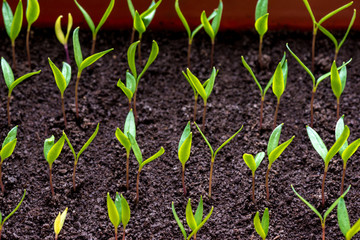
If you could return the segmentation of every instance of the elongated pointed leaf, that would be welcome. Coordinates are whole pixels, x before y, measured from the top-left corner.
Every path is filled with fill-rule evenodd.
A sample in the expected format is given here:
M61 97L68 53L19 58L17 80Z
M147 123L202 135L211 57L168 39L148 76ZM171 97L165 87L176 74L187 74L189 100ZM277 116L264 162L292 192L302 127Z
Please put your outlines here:
M339 12L349 7L353 4L353 1L350 2L340 7L329 13L319 20L318 24L320 24L328 19Z
M334 36L333 34L332 34L326 29L320 25L318 25L319 28L321 32L325 35L334 43L335 47L335 49L338 49L338 42Z
M15 139L16 139L18 126L16 126L12 128L8 133L5 139L4 140L3 145L2 143L2 147L3 149L6 144L7 146L7 144Z
M281 63L279 63L275 71L274 76L272 87L272 89L274 93L277 97L279 99L282 95L285 89L283 73L281 66Z
M68 13L68 19L67 30L65 38L65 43L67 44L70 33L73 23L73 19L71 13Z
M194 216L192 210L191 203L191 199L189 199L186 207L186 219L188 226L192 229L190 230L195 230L197 226L197 224Z
M22 197L20 201L13 211L3 219L2 223L4 224L19 208L21 205L26 195L26 189L24 189L24 192Z
M254 227L256 231L262 239L265 239L266 237L266 235L261 223L259 215L259 212L256 212L256 214L254 218Z
M346 165L346 163L351 156L356 152L360 145L360 139L357 139L357 140L353 142L343 151L342 158L345 163Z
M146 30L145 24L144 23L139 14L138 11L135 11L135 14L133 26L136 31L140 34L144 33Z
M145 66L139 75L137 79L137 85L141 78L147 70L157 57L159 52L159 48L157 42L153 40L152 44L152 48L149 57Z
M241 56L242 62L244 66L249 72L250 74L253 78L255 82L260 90L261 95L263 95L263 90L255 75L250 67L245 60L243 56Z
M197 77L191 73L191 72L187 67L187 75L192 83L198 94L202 97L204 101L206 101L208 96L207 95L205 90L203 86Z
M209 36L212 40L212 42L215 37L215 34L213 29L206 15L205 11L203 11L201 15L201 22L204 28L204 29Z
M346 32L344 36L340 42L338 46L338 50L339 50L345 41L349 33L351 28L353 25L355 21L356 15L356 9L354 9L353 15L349 24Z
M122 213L121 198L119 194L118 193L117 191L116 193L114 203L119 216L119 220L118 224L120 225L122 220Z
M268 18L269 14L268 13L264 15L263 16L256 20L255 24L255 28L261 38L267 31L268 29Z
M22 26L23 16L23 9L22 2L23 1L19 0L19 2L15 11L13 19L11 26L10 33L10 38L12 41L16 41L15 40L19 34Z
M89 27L93 34L95 31L95 26L90 16L82 6L75 0L74 1L75 3L79 9L82 13Z
M66 88L69 84L71 79L71 67L68 63L64 62L63 63L62 70L61 72L65 79L66 83Z
M341 70L340 69L339 75L341 82L341 94L342 94L346 85L347 75L347 70L345 65Z
M338 139L330 149L326 156L324 161L325 163L325 169L327 169L327 167L331 159L333 158L343 145L349 136L350 132L350 131L347 125L346 127L345 125L343 133L341 135Z
M174 206L174 202L172 202L172 211L175 219L183 235L184 239L185 240L187 237L187 235L184 227L179 218L177 214Z
M191 34L190 41L191 43L192 41L192 40L197 33L203 28L203 24L201 24L195 28ZM217 11L216 8L208 18L208 21L210 21L217 15Z
M312 144L312 145L317 152L322 158L325 162L326 155L328 154L328 151L324 143L320 137L315 130L308 126L306 126L307 133Z
M214 156L214 152L212 147L205 136L202 132L201 130L196 123L197 122L194 122L198 130L208 146L211 152L211 156L213 157Z
M346 235L346 239L350 239L356 234L360 231L360 219L357 220L357 221L350 229L347 233Z
M126 87L133 93L135 93L136 89L136 80L132 74L128 71L126 71Z
M255 11L255 21L257 20L268 12L268 0L258 0L257 3Z
M256 170L261 163L265 156L265 152L260 152L255 156Z
M82 50L81 52L81 47L79 39L79 27L77 27L73 32L73 40L74 56L78 69L80 69L80 65L81 65L83 61Z
M62 73L57 67L51 60L52 59L48 58L48 61L53 73L57 86L59 89L61 93L62 96L67 86L67 84L65 78Z
M215 152L214 154L214 158L215 158L218 152L227 144L242 130L243 126L243 124L240 129L228 139L222 144L221 145Z
M77 162L77 158L76 153L72 145L65 132L63 132L63 136L64 136L67 143L70 149L73 154L74 158L74 161Z
M210 211L201 223L198 225L196 229L191 232L191 233L187 238L187 240L190 240L192 236L196 234L207 221L211 216L213 212L214 207L212 207Z
M47 155L46 159L49 164L50 168L52 166L53 162L57 159L60 154L64 144L65 138L63 135L51 148L48 152Z
M223 5L222 0L219 0L219 4L217 10L216 9L217 14L216 15L212 21L211 25L214 33L214 36L216 36L218 32L219 29L222 16L223 9Z
M140 42L141 41L137 41L133 43L132 43L128 49L127 54L127 58L129 67L131 72L135 79L137 79L137 74L135 62L135 57L137 46Z
M135 138L129 133L127 133L127 135L130 141L132 149L137 160L140 166L143 162L143 157L141 151Z
M121 210L122 208L121 215L121 221L123 225L123 228L126 229L126 227L130 219L131 214L130 213L130 208L128 203L125 198L124 198L122 194L121 197Z
M105 12L97 26L95 30L95 35L98 32L105 22L112 11L115 3L115 0L110 0L110 2Z
M320 219L322 223L323 221L323 219L320 213L306 200L300 195L297 193L292 184L291 187L294 192L300 199L301 200L317 215Z
M7 86L9 88L14 81L14 75L12 70L10 66L6 60L2 57L1 58L1 66L3 74L4 79Z
M331 67L331 87L334 94L338 99L340 97L342 92L342 88L340 76L336 66L336 64L334 60L333 63Z
M131 109L127 115L124 126L124 132L125 134L130 133L135 139L136 135L136 129L135 118L132 109Z
M133 19L135 15L135 9L131 0L127 0L128 6L130 13L132 16Z
M338 224L340 229L344 236L346 236L347 232L349 231L351 227L347 209L345 203L345 201L343 197L341 197L337 206L337 214Z
M254 174L255 170L256 172L256 166L257 168L255 160L252 154L245 154L247 153L243 154L243 158L246 164Z
M203 213L203 201L202 196L200 196L200 200L194 216L197 226L200 225L201 221L202 221Z
M62 30L61 25L61 20L63 16L61 14L57 19L55 23L55 33L57 38L60 43L64 45L65 43L66 45L66 41L65 36Z
M187 139L191 132L191 128L190 121L189 121L184 129L180 139L178 147L178 152L186 139Z
M133 96L133 92L125 86L125 85L121 80L120 78L117 83L117 87L119 87L123 92L125 94L129 101L131 101L131 100Z
M29 0L27 1L26 18L29 26L30 24L30 26L38 19L40 12L40 8L39 4L37 0Z
M295 136L294 136L287 141L283 143L277 147L270 153L269 158L269 165L271 165L282 153L288 146L291 143Z
M45 139L44 144L43 150L45 159L47 160L47 157L50 150L54 145L55 136L54 138L53 134L50 138Z
M15 139L8 143L2 148L0 153L1 159L1 163L7 158L11 156L15 148L17 141L16 137Z
M161 147L159 151L152 156L141 163L140 166L141 168L147 164L161 156L165 151L163 147Z
M267 147L267 155L269 156L272 151L278 146L279 139L280 137L283 124L284 123L282 123L275 128L270 136Z
M60 232L64 224L66 217L68 209L67 207L61 214L59 211L59 213L55 220L54 225L54 231L57 236Z
M213 89L214 84L216 75L217 75L217 72L214 66L209 80L207 84L206 85L205 90L207 97L207 99L210 95Z
M32 76L35 75L39 74L42 71L40 70L36 72L34 72L28 73L21 77L17 79L11 84L9 88L9 92L11 93L14 88L23 81Z
M123 145L127 152L130 152L131 148L131 143L128 137L118 128L117 129L115 133L115 135L119 142Z
M345 196L349 191L351 187L351 184L344 193L332 204L324 214L324 220L323 220L325 224L325 222L327 217L331 212L337 205L339 202L341 198L345 197Z
M113 48L106 50L92 55L88 57L84 60L83 61L80 65L79 70L81 71L95 62L103 56L109 52L113 50Z
M160 5L161 1L161 0L156 3L155 2L154 0L153 0L150 5L149 8L140 15L143 22L144 22L145 28L147 28L153 19L155 15L156 11L156 8Z
M118 228L120 220L120 216L119 215L116 207L114 202L111 198L108 192L107 195L107 205L108 215L111 222L114 226L116 228Z
M2 9L2 13L4 21L5 28L8 35L10 38L11 32L11 27L13 20L13 14L10 6L6 0L4 1L3 2Z
M83 146L80 151L79 151L77 155L77 159L79 159L80 155L84 152L94 139L96 136L99 130L99 123L98 123L96 128L94 132L91 136Z
M179 0L175 0L175 9L177 13L178 16L183 24L185 28L189 38L191 37L191 31L189 26L184 16L181 11L181 10L179 6Z
M185 140L180 147L178 151L178 155L179 159L183 166L187 162L190 156L192 141L192 134L191 132Z
M2 213L0 211L0 224L2 224Z
M266 208L263 214L263 216L261 222L262 227L265 233L265 237L266 236L268 235L269 223L269 212L268 208Z
M340 137L343 132L345 126L344 121L344 116L345 115L341 116L337 122L335 130L335 140L336 140ZM343 152L348 146L348 141L345 141L345 142L341 148L340 147L339 153L342 158Z

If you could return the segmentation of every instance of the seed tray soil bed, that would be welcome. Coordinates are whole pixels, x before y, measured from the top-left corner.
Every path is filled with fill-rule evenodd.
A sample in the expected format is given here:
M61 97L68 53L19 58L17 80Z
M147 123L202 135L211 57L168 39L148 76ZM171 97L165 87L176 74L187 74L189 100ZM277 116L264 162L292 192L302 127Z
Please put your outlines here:
M159 56L140 82L138 96L139 122L137 128L137 139L145 157L149 157L163 145L165 154L144 168L141 174L139 205L134 204L137 163L133 155L130 162L130 191L125 189L125 151L114 136L116 127L123 128L128 108L126 97L116 85L118 78L124 79L127 68L126 55L131 31L101 31L97 45L98 51L114 47L113 51L83 73L79 86L80 122L75 121L74 104L75 66L73 61L73 77L69 87L65 92L65 104L68 120L66 132L77 151L93 132L100 121L99 135L80 158L76 176L77 190L73 192L71 182L73 157L67 145L53 167L53 178L56 196L52 200L48 180L48 166L43 155L43 140L54 134L57 140L62 135L63 125L59 93L47 61L48 56L58 65L66 58L63 49L56 39L52 29L35 29L31 41L33 70L41 69L42 73L27 80L13 92L11 107L13 125L19 125L18 143L12 157L3 162L3 176L6 192L0 195L0 209L6 216L20 200L23 189L27 188L27 195L20 209L5 225L2 239L53 239L53 222L58 212L70 207L63 231L59 234L61 239L113 239L113 228L107 216L106 193L123 192L131 207L131 219L127 228L127 239L183 239L171 211L171 202L174 201L177 212L185 225L185 206L189 196L195 206L202 194L204 198L204 214L214 205L214 213L198 234L198 239L258 239L253 226L253 218L256 211L270 210L270 224L269 239L319 239L321 235L320 221L314 213L297 198L290 188L290 184L311 203L321 210L321 185L324 163L312 147L304 128L310 120L311 79L294 59L288 54L289 71L288 82L279 110L278 123L284 122L280 143L296 134L294 141L274 164L270 173L270 202L265 201L265 175L267 159L256 172L256 206L251 201L251 173L242 159L243 154L265 151L271 131L276 99L270 92L265 99L264 118L264 130L258 131L260 96L257 87L241 62L242 54L263 84L270 78L285 49L286 41L293 50L310 67L311 32L282 31L266 34L263 52L269 56L269 67L261 71L257 65L258 36L252 31L219 33L215 48L215 62L219 72L212 95L209 99L205 134L213 146L218 146L244 124L244 130L221 151L215 162L212 200L207 197L210 162L210 151L195 127L192 150L185 174L188 196L183 196L181 182L181 165L177 156L178 141L187 122L193 115L193 92L180 71L186 69L186 32L146 32L142 47L144 58L149 54L152 38L158 42L160 50ZM340 52L338 64L352 57L353 61L348 67L348 80L341 102L341 113L346 114L345 121L352 131L350 141L360 136L359 121L359 32L353 32ZM330 88L330 81L326 80L320 85L315 98L315 128L328 146L333 144L336 119L336 100ZM346 185L352 185L346 200L352 224L360 215L360 177L359 154L355 154L348 163ZM202 81L209 77L210 41L205 34L199 34L193 45L192 70ZM336 156L331 163L326 180L326 210L339 195L342 167L341 157ZM333 44L320 35L317 42L317 73L329 71L333 55ZM27 72L24 35L17 42L18 69L14 75L19 76ZM342 239L334 211L326 221L326 239ZM0 115L1 140L8 132L5 107L6 90L2 81ZM89 30L80 30L84 56L88 56L91 43ZM1 56L11 59L10 45L4 30L0 35L3 40L0 49ZM199 109L197 122L201 122L202 107Z

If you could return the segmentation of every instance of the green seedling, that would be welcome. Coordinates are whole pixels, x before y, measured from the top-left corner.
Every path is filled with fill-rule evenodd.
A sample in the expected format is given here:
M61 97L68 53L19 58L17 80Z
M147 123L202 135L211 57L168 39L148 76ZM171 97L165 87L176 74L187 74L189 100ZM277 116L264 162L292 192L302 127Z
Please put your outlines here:
M78 27L74 30L73 35L74 56L75 58L76 64L78 68L76 83L75 88L75 96L76 116L77 120L79 116L78 109L78 86L82 71L87 67L94 63L95 62L103 56L109 52L113 50L113 48L94 54L90 56L85 59L83 59L80 43L79 38L79 27Z
M213 67L211 75L209 79L203 84L202 84L196 76L192 74L190 70L187 67L187 73L186 75L183 71L183 74L188 81L192 88L193 88L195 96L194 115L194 120L196 120L196 107L197 97L199 94L202 98L204 103L204 107L202 123L202 131L205 131L206 117L206 111L207 101L209 97L212 92L216 76L217 76L218 70L217 70Z
M202 197L201 195L200 200L194 216L191 205L191 199L189 199L186 208L186 221L188 225L192 231L188 237L184 227L179 218L177 214L174 206L174 202L172 202L172 211L175 219L183 235L184 239L185 240L189 240L193 237L195 240L196 238L196 234L207 221L210 217L212 215L213 209L215 207L212 206L210 211L204 219L203 218L203 202Z
M346 66L342 67L339 73L338 69L337 69L335 60L334 60L331 67L331 76L330 74L331 82L331 87L333 92L336 97L337 101L337 120L339 120L340 116L340 98L342 93L343 93L346 83L347 75L347 71Z
M28 63L30 70L31 68L31 59L29 43L30 34L31 26L38 18L40 13L40 7L38 1L39 0L29 0L27 1L26 18L28 23L26 39L26 44Z
M289 51L292 55L297 61L304 69L310 76L312 80L313 85L311 99L310 107L311 117L311 122L310 126L313 127L314 118L313 115L313 104L316 91L320 83L325 79L331 75L331 72L329 72L323 75L316 79L314 75L297 56L289 47L287 43L286 46ZM339 71L349 63L350 63L352 59L350 59L350 60L342 65L338 68L336 69Z
M314 148L324 161L325 166L324 168L324 172L322 184L322 206L326 205L325 204L324 187L325 189L325 180L328 169L329 164L331 159L336 155L349 137L350 133L348 126L344 126L344 129L341 134L330 149L329 151L320 137L317 132L310 127L306 126L307 133Z
M89 14L86 11L77 1L78 0L74 0L75 3L79 9L82 13L92 33L92 43L91 54L92 56L95 52L95 49L97 34L105 22L112 11L113 8L115 3L115 0L110 0L110 2L106 10L97 26L95 27L94 23L91 18Z
M214 163L217 153L226 145L242 130L243 126L234 134L224 142L218 148L215 152L205 136L196 123L197 122L194 122L201 135L205 141L209 148L211 153L211 164L210 169L209 186L209 198L211 198L212 177Z
M17 138L16 138L18 126L16 126L10 130L5 138L0 151L0 160L1 158L0 165L0 185L2 193L4 193L4 186L2 180L2 167L3 161L7 158L11 156L15 148L17 142Z
M294 192L300 199L302 201L318 216L321 222L322 230L322 240L325 240L325 224L327 216L331 213L331 212L338 204L341 198L342 198L347 194L350 189L351 186L349 186L347 190L330 206L324 214L323 216L321 215L319 211L306 200L301 196L297 193L292 184L291 187Z
M255 11L255 28L259 35L260 40L259 41L259 46L258 61L261 68L263 68L262 49L263 41L263 37L267 31L268 29L268 19L269 15L268 10L268 0L258 0L257 3Z
M353 2L349 2L349 3L342 6L327 14L318 21L316 21L315 17L310 6L310 5L307 0L303 0L304 3L309 13L313 23L313 29L312 48L312 60L311 71L314 72L315 50L315 44L317 32L321 24L330 18L334 15L343 10L347 8L353 4Z
M129 77L129 78L133 77L136 81L135 93L134 91L133 94L133 101L135 121L137 122L136 102L136 98L138 86L140 79L157 57L159 52L159 48L157 43L153 40L152 44L152 48L148 59L146 64L140 74L137 73L137 71L135 61L135 54L137 46L137 45L141 42L139 41L132 43L128 49L127 53L127 57L128 63L131 73L132 76L129 75L127 78ZM127 85L129 89L133 89L133 88L129 82L129 86L127 82Z
M270 136L268 143L267 149L267 153L269 161L268 167L267 169L265 182L266 188L267 200L269 200L269 175L272 164L279 158L282 153L289 145L293 140L295 136L292 136L290 139L279 145L279 141L281 134L283 123L282 123L275 128Z
M265 156L265 152L258 152L260 153L256 154L255 159L252 154L246 154L248 153L243 154L243 158L246 164L250 169L252 172L252 199L254 203L256 202L255 197L255 172L258 167L261 163Z
M348 159L356 152L360 145L360 138L349 144L348 143L347 139L341 148L340 147L339 153L343 161L343 171L341 185L341 192L340 192L342 195L344 188L344 184L346 168ZM337 122L335 132L335 139L338 140L343 132L345 127L344 120L344 116L342 116Z
M131 143L129 138L128 137L128 133L130 133L135 139L136 135L136 128L134 115L131 108L126 118L124 128L124 132L122 132L118 127L116 130L115 135L119 142L123 145L126 150L126 188L129 189L129 159L131 148Z
M220 25L223 9L223 5L222 0L220 0L219 3L218 8L215 10L216 14L212 20L211 25L209 21L210 17L210 15L208 19L204 10L202 13L200 19L205 31L209 36L211 40L211 46L212 44L211 51L211 56L210 67L213 67L214 45L215 47L215 38L218 32Z
M136 89L136 80L132 74L127 70L126 73L126 85L119 79L117 83L117 87L118 87L121 89L128 99L129 108L129 112L132 108L132 99L135 93Z
M96 136L99 130L99 122L94 132L84 145L82 147L78 153L76 155L76 153L72 145L65 132L63 132L63 136L65 139L70 149L73 154L74 158L74 163L72 181L73 185L73 189L75 192L76 188L76 182L75 184L76 176L75 178L76 173L76 169L80 156L88 147L94 139Z
M62 150L64 144L65 138L63 135L55 144L55 138L52 134L52 136L44 141L44 154L45 158L49 165L49 175L50 185L52 196L53 197L55 196L54 191L52 180L52 165L54 162L59 156Z
M2 11L4 22L5 28L8 35L11 41L12 53L12 57L13 61L12 65L15 70L16 68L16 64L15 45L15 41L19 34L22 26L23 16L23 11L22 0L19 0L18 4L15 11L14 15L7 1L3 0Z
M60 211L54 222L54 228L55 236L55 240L59 239L58 238L58 236L64 224L67 214L68 209L66 206L66 208L61 214Z
M349 33L351 28L353 25L355 21L356 15L356 9L354 9L353 15L350 22L346 32L344 36L340 42L337 41L333 34L332 34L326 29L320 25L318 26L321 32L322 32L333 42L335 46L335 50L334 61L336 62L339 51L341 47L345 41Z
M1 235L5 222L18 210L22 203L25 197L26 193L26 189L25 188L24 193L20 201L13 211L8 215L4 218L3 217L1 211L0 214L0 240L1 240Z
M137 31L139 36L139 41L138 39L139 44L137 45L138 49L138 62L140 66L142 65L141 52L141 45L142 35L146 30L150 23L154 17L157 7L161 4L162 0L159 0L156 4L154 0L153 0L151 4L147 10L140 14L137 10L135 10L132 4L131 0L128 0L129 9L131 14L133 18L133 31L131 43L133 43L134 31L135 30Z
M256 212L256 214L254 218L254 227L256 231L263 240L265 240L268 234L269 224L269 213L268 208L265 208L265 210L262 218L260 222L259 212Z
M64 35L64 34L61 27L61 19L63 16L61 15L58 17L55 23L55 33L58 40L64 47L66 55L66 60L69 65L71 60L70 60L68 48L68 40L73 23L73 19L71 13L68 13L68 21L66 35Z
M349 218L348 213L345 202L344 197L340 197L340 199L337 206L337 212L338 224L341 231L345 237L346 240L351 240L353 236L357 234L360 230L360 219L358 219L356 223L351 227Z
M63 61L62 71L59 70L56 65L52 62L50 58L48 58L49 64L52 70L58 89L59 88L61 95L61 104L64 121L64 125L66 129L67 125L67 122L65 113L64 98L64 92L69 84L71 79L71 67L68 63L64 62Z
M178 157L182 165L182 181L184 196L186 196L185 177L185 165L188 160L190 156L192 141L192 135L190 122L188 122L182 134L179 142L178 151Z
M126 200L123 196L116 193L115 202L110 197L109 193L107 193L107 204L108 214L109 218L115 229L115 240L119 239L118 238L118 227L121 223L123 226L123 238L121 239L125 239L125 237L126 227L130 219L130 208L127 201Z
M186 30L188 37L188 44L187 59L187 63L189 70L191 67L190 61L191 55L191 48L194 37L202 28L203 27L203 23L198 26L192 31L191 31L186 19L185 18L179 6L179 0L175 0L175 9L177 13L177 14L184 26ZM217 12L217 10L214 10L210 16L208 17L208 21L210 21L216 16Z
M143 157L141 151L135 138L129 131L127 134L130 141L133 152L139 164L139 167L137 175L136 188L136 203L138 203L139 199L139 189L140 173L142 169L144 166L157 158L159 158L165 151L163 147L161 147L161 149L159 151L149 158L145 160L143 160Z
M3 76L7 87L8 88L7 105L7 111L8 125L12 124L11 123L10 112L10 106L11 94L14 88L23 81L28 78L41 72L41 70L34 72L28 73L19 78L15 80L14 79L14 75L12 70L10 66L4 58L2 56L1 61L1 67L3 72Z

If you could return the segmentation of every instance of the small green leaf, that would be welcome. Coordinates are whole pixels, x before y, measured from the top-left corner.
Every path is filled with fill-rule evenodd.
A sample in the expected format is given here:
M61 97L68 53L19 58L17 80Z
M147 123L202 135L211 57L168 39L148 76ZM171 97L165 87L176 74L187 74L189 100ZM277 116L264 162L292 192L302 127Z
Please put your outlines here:
M179 218L177 214L174 206L174 202L172 202L172 211L175 219L184 237L184 240L187 238L187 235L184 227Z
M1 159L1 163L7 158L11 156L15 148L17 141L16 137L15 139L5 145L1 150L0 155Z
M141 168L152 161L161 156L165 151L163 147L161 147L159 151L149 158L144 161L140 164L140 168Z
M291 143L295 136L294 136L287 141L283 143L277 147L270 153L269 158L269 166L271 166L271 165L282 153L288 146Z
M203 86L197 77L191 73L191 72L187 67L187 75L192 83L194 87L198 93L203 99L205 101L206 101L208 97L205 90Z
M180 150L181 146L182 146L184 141L187 139L191 132L191 130L190 121L189 121L184 129L180 139L178 147L178 151Z
M340 69L339 76L341 81L341 85L342 89L341 90L341 95L343 92L346 84L347 76L347 70L345 65L341 70Z
M11 26L10 34L10 38L12 42L15 41L15 40L19 34L22 26L23 16L23 9L22 2L23 1L19 0L19 2L15 11L13 19Z
M342 87L340 78L336 65L335 61L333 61L333 63L331 67L331 87L334 94L338 99L341 95L342 91Z
M127 70L126 73L126 87L133 93L135 93L136 89L136 80L132 74Z
M204 219L197 227L196 229L192 231L192 232L187 238L187 240L190 240L191 237L196 234L207 221L211 216L213 212L213 208L214 210L213 206L210 211L206 217Z
M340 7L329 13L319 20L318 24L320 24L328 19L339 12L347 8L353 4L353 1L350 2Z
M99 130L99 123L98 123L96 128L94 132L91 136L83 146L79 152L78 152L77 156L77 160L79 159L80 155L84 152L94 139L96 136ZM78 162L74 163L77 164L77 163Z
M68 63L64 62L63 63L62 70L61 72L65 79L66 83L66 88L69 84L71 79L71 67Z
M57 86L59 89L61 93L62 96L67 86L67 84L65 78L62 73L57 67L51 60L52 59L48 58L48 61L53 73Z
M115 134L115 135L119 142L123 145L127 152L130 152L131 148L131 143L128 137L118 128L117 127Z
M127 133L127 135L130 141L132 149L137 160L140 166L143 162L143 157L141 151L135 138L129 133Z
M341 117L340 117L336 124L335 133L335 140L336 140L340 137L343 132L345 124L344 123L344 115ZM340 147L339 153L342 158L343 152L348 146L348 141L345 141L345 142L341 148Z
M95 31L95 26L90 16L82 6L75 0L74 1L76 5L77 5L79 9L82 13L89 27L93 34Z
M216 15L212 21L212 24L211 24L214 34L214 36L216 36L219 29L222 15L223 9L223 5L222 0L219 0L219 4L217 10L216 9L217 14Z
M46 159L49 164L50 168L55 160L57 159L60 154L64 144L65 138L63 135L51 148L48 152L47 155ZM45 151L45 148L44 149Z
M10 6L7 2L6 0L4 1L3 2L2 9L2 13L4 21L4 26L5 24L6 31L9 37L10 37L11 33L11 27L13 20L13 14Z
M197 226L197 224L194 216L192 210L191 203L191 199L189 199L186 207L186 219L188 226L192 229L190 230L195 230Z
M350 222L347 209L345 203L345 201L343 197L341 197L337 206L337 212L338 224L340 229L344 236L346 236L347 232L350 230Z
M178 151L178 155L179 159L183 166L188 160L190 155L192 142L192 133L190 133L181 146Z
M38 19L40 12L40 8L39 4L37 0L28 0L27 3L26 16L29 27L30 26Z
M121 195L121 207L122 209L121 216L122 214L121 219L123 226L123 228L126 229L126 227L130 219L130 208L128 203L125 198Z
M149 57L145 66L137 78L137 83L138 85L139 81L144 74L157 57L159 52L159 48L157 42L153 40L152 45L151 51Z
M60 232L64 224L66 217L68 209L67 207L61 214L59 211L59 213L55 220L54 225L54 231L57 236Z
M115 3L115 0L110 0L110 2L106 10L97 26L95 30L95 34L97 34L97 33L103 25L112 11Z
M351 184L344 193L334 202L324 214L324 218L323 222L325 223L327 217L331 212L337 205L339 202L341 198L341 197L345 197L345 196L349 191L351 187Z
M340 42L337 48L337 51L339 51L339 50L345 41L349 33L351 28L353 25L355 21L356 15L356 9L354 9L353 15L349 24L346 32L344 36Z
M155 15L156 12L156 8L160 5L161 1L161 0L155 3L155 1L153 0L150 5L148 9L141 14L140 16L143 22L144 22L145 28L147 28L153 19Z
M65 39L65 36L62 30L61 25L61 18L64 16L60 15L57 19L55 23L55 32L56 36L60 43L64 45L65 44L67 43Z
M135 12L134 22L133 26L136 31L138 31L138 32L140 35L146 31L146 28L144 23L139 14L137 10Z
M179 6L179 0L175 0L175 9L177 13L177 14L184 26L187 32L189 39L191 36L191 31L189 26L184 16L181 11L180 7Z
M81 71L95 62L103 56L109 52L113 50L113 48L106 50L92 55L88 57L84 60L81 63L79 69L79 71Z
M258 167L261 163L265 156L265 152L259 152L255 157L256 168L258 168Z
M120 216L119 215L116 207L114 202L111 198L108 192L107 195L107 203L108 215L111 222L114 226L117 229L119 225L120 220Z
M123 92L125 94L129 101L131 101L131 100L133 96L133 92L125 86L125 85L121 80L120 78L117 83L117 87L119 87Z
M266 32L267 32L268 28L268 19L269 13L268 13L264 15L263 16L256 20L255 24L255 28L258 33L260 37L263 37Z
M259 212L256 212L256 214L254 218L254 226L256 231L260 236L263 239L267 238L266 237L265 231L264 230L260 221Z
M350 239L356 234L360 231L360 219L357 220L357 221L350 229L347 233L346 235L346 239Z
M194 216L197 226L199 226L202 220L203 214L203 201L202 196L200 196L200 200Z
M257 3L255 11L255 21L259 19L261 17L265 15L268 11L268 0L258 0Z
M307 133L309 137L312 144L312 145L317 152L322 158L325 162L325 159L328 153L328 151L324 143L320 137L315 130L308 126L306 126Z
M283 73L281 66L281 63L279 63L275 71L274 76L274 77L272 85L272 89L274 93L277 97L279 99L283 93L285 89L285 87Z
M131 109L127 115L125 122L124 129L125 134L130 133L135 139L136 135L136 128L134 115L132 109Z
M267 155L269 156L272 151L278 146L279 139L280 137L283 124L284 123L282 123L275 128L270 136L267 147Z
M22 203L26 195L26 189L24 189L24 192L22 197L20 201L13 211L3 219L2 224L3 225L14 213L18 210Z
M250 169L253 173L255 172L257 167L256 164L256 163L252 154L245 154L247 153L243 154L243 158L246 164Z
M2 147L3 149L6 144L7 146L7 144L15 139L16 139L18 126L16 126L12 128L8 133L5 139L4 140L3 145L2 143Z
M1 65L4 79L7 86L9 88L14 81L14 75L12 70L10 66L6 60L2 57L1 58Z
M261 222L262 227L265 233L265 237L266 236L268 235L269 223L269 212L268 208L265 208Z
M297 193L292 184L291 187L294 192L300 199L301 200L321 219L320 220L323 224L323 219L320 213L306 200Z
M131 0L127 0L128 6L130 13L132 15L132 19L133 17L134 19L135 11L133 4Z
M11 95L12 90L19 84L23 81L32 76L35 75L39 74L42 71L40 70L36 72L34 72L28 73L17 79L10 85L9 90L9 94Z
M77 161L77 157L74 149L72 145L65 132L63 130L63 136L64 136L67 143L72 153L73 153L75 163ZM44 153L45 151L45 146L44 148ZM47 153L44 155L47 156Z
M353 142L343 151L342 158L345 163L346 164L349 158L356 152L360 145L360 139L357 139L357 140Z
M137 46L140 42L141 41L137 41L133 43L132 43L128 49L127 54L127 58L129 67L131 72L135 79L137 79L137 75L135 61L135 57Z
M249 72L250 74L253 78L255 82L260 90L261 95L263 95L263 90L255 75L250 67L245 60L243 56L241 56L242 62L244 66Z
M326 156L324 161L325 163L325 168L327 171L327 167L331 159L333 158L343 145L349 136L350 132L350 131L347 125L346 127L345 125L343 133L341 135L338 139L330 149Z
M209 80L207 84L206 85L205 90L207 97L207 99L210 95L213 89L214 84L216 75L217 75L217 72L214 66Z
M192 44L192 41L195 35L203 28L203 24L201 24L195 28L191 34L190 41ZM217 11L216 8L208 18L208 21L210 21L217 15Z
M121 198L119 194L117 193L119 192L116 192L115 199L114 203L119 216L119 220L118 224L120 225L120 224L122 220L122 213Z
M205 136L202 132L201 130L196 123L195 121L194 123L196 126L198 130L208 146L211 152L211 156L213 157L214 156L214 152L212 147Z
M73 40L74 56L78 69L80 69L80 66L83 61L82 53L81 48L80 42L79 39L79 27L77 27L73 32Z
M222 144L221 145L215 152L214 154L214 158L215 158L218 152L227 144L242 130L243 126L243 124L240 129L234 134L229 138Z
M54 145L55 136L54 138L53 134L50 138L45 139L44 144L44 148L43 146L44 151L42 152L44 152L44 156L47 161L47 157L50 150Z
M201 15L201 22L204 28L204 29L209 36L212 40L213 41L215 37L215 33L206 15L205 11L203 11Z

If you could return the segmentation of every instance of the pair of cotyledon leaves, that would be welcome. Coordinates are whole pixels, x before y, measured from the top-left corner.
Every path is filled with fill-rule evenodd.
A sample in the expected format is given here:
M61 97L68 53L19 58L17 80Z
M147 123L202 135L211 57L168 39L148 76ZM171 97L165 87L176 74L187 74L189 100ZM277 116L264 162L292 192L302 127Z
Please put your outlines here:
M128 0L128 4L130 12L133 18L133 25L134 29L138 32L140 36L144 33L154 17L157 7L161 4L162 0L157 1L159 2L152 1L152 2L147 10L140 14L137 10L135 10L131 0Z
M54 231L57 237L58 234L59 235L60 232L64 224L67 214L68 209L66 206L66 208L61 214L60 211L54 222Z
M71 13L68 13L68 21L66 35L63 32L61 26L61 20L63 16L61 15L58 17L55 23L55 33L57 38L61 44L66 45L67 45L68 40L73 23L73 19Z
M350 224L350 220L348 214L348 213L345 202L344 197L340 197L340 199L337 206L337 212L338 224L341 231L345 237L346 240L349 240L356 234L360 231L360 219L358 219L356 223L352 226Z
M130 219L130 208L126 200L123 196L116 193L115 202L112 200L109 193L107 193L107 203L108 215L111 222L114 226L117 229L120 224L122 223L124 231L125 231L127 225Z
M191 149L192 141L192 134L191 129L190 122L188 122L181 136L178 147L178 157L183 167L184 167L189 158Z
M345 65L340 71L340 74L336 66L336 62L334 60L331 67L331 76L330 74L331 82L331 87L334 94L339 99L344 90L346 84L347 74L347 70Z
M269 212L268 208L266 208L263 214L261 221L260 222L259 212L256 212L256 214L254 218L254 226L256 231L260 236L263 240L265 240L268 234L269 226Z
M269 13L267 12L268 10L268 0L258 0L255 11L255 28L259 35L260 35L261 39L266 32L267 32L268 28L268 19Z
M71 79L71 67L68 63L64 62L63 63L62 70L60 71L58 67L52 62L50 58L48 58L49 64L51 68L57 85L61 93L61 96L63 96L65 90L69 84Z
M5 159L11 156L15 148L17 141L17 137L16 139L18 126L16 126L10 130L7 135L2 144L1 151L0 149L1 165Z
M116 130L115 135L119 142L123 145L126 150L127 154L127 156L129 156L131 149L131 144L128 134L131 134L135 139L136 135L136 128L134 115L132 109L131 109L128 114L125 121L124 128L124 132L122 132L118 127Z
M211 15L207 19L206 12L204 11L202 12L201 17L201 22L203 26L206 33L208 34L212 41L213 42L218 32L220 25L223 9L223 4L221 0L219 2L218 8L213 12L217 12L214 14L216 14L212 20L211 25L209 20Z

